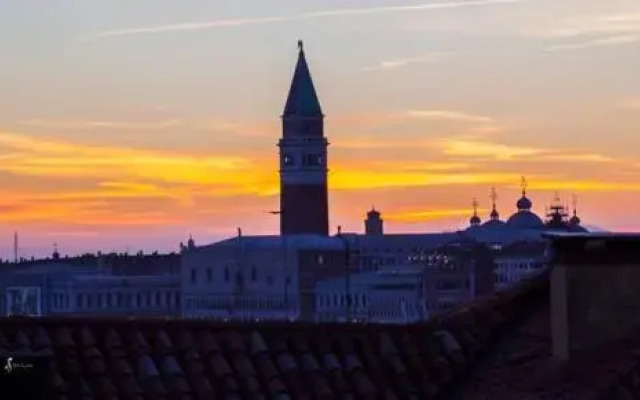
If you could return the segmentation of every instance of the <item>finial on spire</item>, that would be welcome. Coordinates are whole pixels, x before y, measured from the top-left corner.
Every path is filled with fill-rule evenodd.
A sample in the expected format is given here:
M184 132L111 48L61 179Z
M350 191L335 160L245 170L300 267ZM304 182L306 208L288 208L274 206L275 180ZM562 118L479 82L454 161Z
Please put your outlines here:
M477 216L478 202L476 198L473 198L472 204L474 213L474 216Z
M491 197L493 207L495 208L497 199L498 198L497 193L495 187L493 187L491 188L490 199Z
M305 51L304 50L304 45L302 40L298 40L298 50L301 52Z
M555 191L554 198L554 202L558 205L560 205L561 201L559 194L559 192L557 191Z
M574 194L573 193L572 198L573 214L576 215L577 213L577 205L578 201L577 196L578 195Z
M526 194L526 190L528 186L528 183L525 177L523 176L521 176L521 183L522 195L525 196Z

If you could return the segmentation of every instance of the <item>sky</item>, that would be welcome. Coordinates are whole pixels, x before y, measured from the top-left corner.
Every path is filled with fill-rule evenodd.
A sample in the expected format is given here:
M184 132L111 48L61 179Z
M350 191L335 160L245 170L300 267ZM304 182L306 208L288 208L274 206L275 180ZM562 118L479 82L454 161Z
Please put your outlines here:
M279 209L276 143L280 134L280 118L296 60L298 39L304 40L307 58L326 119L326 134L329 139L331 227L362 232L364 215L372 206L381 211L387 232L426 232L458 229L467 225L475 197L483 220L491 209L490 188L496 187L498 210L504 219L514 212L523 175L536 212L542 215L556 191L569 208L577 198L577 210L584 223L609 230L637 231L640 226L640 8L638 0L321 0L220 1L200 0L63 0L47 2L3 0L0 19L0 257L11 257L14 231L18 231L20 256L51 254L55 242L63 255L91 251L171 251L191 233L198 245L234 235L238 226L248 235L278 233L278 218L267 211Z

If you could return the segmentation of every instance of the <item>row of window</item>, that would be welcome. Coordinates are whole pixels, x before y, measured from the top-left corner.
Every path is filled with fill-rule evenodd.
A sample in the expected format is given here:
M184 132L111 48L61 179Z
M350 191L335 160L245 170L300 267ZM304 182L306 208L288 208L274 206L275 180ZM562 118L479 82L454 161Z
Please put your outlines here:
M180 295L178 291L172 290L171 291L163 290L136 293L119 291L115 293L80 293L76 294L76 308L81 309L109 308L113 307L117 308L126 307L178 307L180 303ZM56 293L53 298L53 308L69 308L69 299L67 293Z
M213 269L208 267L205 271L206 283L212 283L214 279L213 275ZM190 279L192 284L196 284L198 281L198 274L196 268L192 268L190 272ZM251 269L250 276L251 281L253 282L257 281L258 277L257 269L254 265ZM223 276L224 282L227 283L230 281L230 272L228 267L224 268ZM268 275L266 278L267 285L272 286L274 283L274 278L272 275ZM240 282L244 280L244 278L241 272L236 273L236 280ZM286 286L292 282L288 276L285 281Z
M318 308L342 308L348 306L350 301L351 305L354 309L363 308L387 309L391 310L396 309L407 309L410 303L408 299L403 297L387 298L383 298L369 299L367 295L360 293L356 294L352 294L349 296L345 294L331 294L317 295L316 299Z
M229 311L236 310L265 310L284 309L291 308L295 303L293 299L282 296L277 296L255 297L250 298L244 297L233 298L228 296L218 296L214 297L186 298L186 307L190 310L204 309L225 310Z

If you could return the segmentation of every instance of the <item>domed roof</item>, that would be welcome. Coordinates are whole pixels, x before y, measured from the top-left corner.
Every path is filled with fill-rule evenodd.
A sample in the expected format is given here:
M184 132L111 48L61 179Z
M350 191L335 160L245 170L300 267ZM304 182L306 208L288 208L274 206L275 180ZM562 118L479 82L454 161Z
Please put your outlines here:
M534 213L530 211L526 210L521 210L512 215L508 220L507 224L515 228L520 229L539 229L544 228L544 224L542 220Z
M473 226L479 225L481 223L481 219L476 215L475 215L470 218L470 224Z
M376 217L380 216L380 212L376 210L374 206L372 206L371 210L367 212L368 217Z
M495 207L494 207L490 214L491 221L492 220L498 220L499 218L499 214Z
M506 225L506 223L505 222L498 219L492 219L482 224L482 227L493 228L502 227Z
M569 219L570 224L575 225L579 225L581 221L579 217L574 213L574 215Z
M530 210L532 207L532 203L523 193L523 195L517 202L516 206L518 210Z

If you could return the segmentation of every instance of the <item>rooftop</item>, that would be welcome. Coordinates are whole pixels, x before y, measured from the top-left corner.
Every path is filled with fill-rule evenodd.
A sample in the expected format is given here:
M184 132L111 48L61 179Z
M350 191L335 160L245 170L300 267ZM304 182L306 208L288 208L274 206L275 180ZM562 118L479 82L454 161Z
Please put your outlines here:
M402 326L363 324L246 323L158 318L92 318L88 317L0 318L0 349L49 357L53 366L49 379L51 392L67 398L79 397L137 399L253 399L257 398L308 399L354 398L479 400L484 399L640 399L640 334L604 343L596 350L582 351L566 362L552 357L550 327L550 295L549 270L545 271L507 290L486 296L423 323Z

